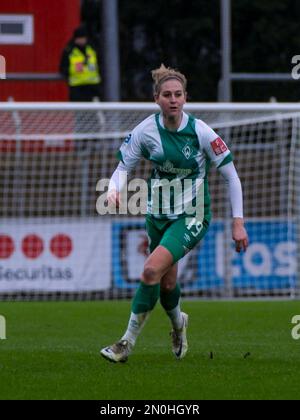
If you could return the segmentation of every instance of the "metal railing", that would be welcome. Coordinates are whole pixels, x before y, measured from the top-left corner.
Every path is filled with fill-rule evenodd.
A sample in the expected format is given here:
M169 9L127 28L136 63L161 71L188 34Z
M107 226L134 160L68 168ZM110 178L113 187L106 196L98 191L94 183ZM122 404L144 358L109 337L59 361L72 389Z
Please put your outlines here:
M59 73L38 73L32 72L34 73L28 72L29 73L17 72L9 72L11 73L6 73L6 80L19 81L55 81L64 80L61 74Z

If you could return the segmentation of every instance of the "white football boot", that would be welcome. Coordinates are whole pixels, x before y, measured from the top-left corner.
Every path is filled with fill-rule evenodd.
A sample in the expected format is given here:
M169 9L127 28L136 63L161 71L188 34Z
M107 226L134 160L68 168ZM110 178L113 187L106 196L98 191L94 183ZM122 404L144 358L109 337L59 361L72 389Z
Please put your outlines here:
M187 336L188 316L186 313L182 312L183 324L182 329L178 330L173 329L170 334L171 335L172 343L172 349L173 353L177 359L183 359L186 354L188 349Z
M123 362L123 363L127 361L128 357L132 350L132 345L126 340L121 340L110 346L103 348L100 352L101 355L106 359L112 362Z

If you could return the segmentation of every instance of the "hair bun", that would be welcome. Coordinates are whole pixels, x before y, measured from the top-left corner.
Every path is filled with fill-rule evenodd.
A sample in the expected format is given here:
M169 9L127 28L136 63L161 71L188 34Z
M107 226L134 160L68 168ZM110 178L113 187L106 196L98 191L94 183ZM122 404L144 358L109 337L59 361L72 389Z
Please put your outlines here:
M185 76L181 73L173 68L167 67L162 63L160 67L151 71L152 78L154 82L154 84L153 89L155 94L158 94L160 90L161 84L165 81L169 79L176 79L181 82L185 91L186 89L187 81Z

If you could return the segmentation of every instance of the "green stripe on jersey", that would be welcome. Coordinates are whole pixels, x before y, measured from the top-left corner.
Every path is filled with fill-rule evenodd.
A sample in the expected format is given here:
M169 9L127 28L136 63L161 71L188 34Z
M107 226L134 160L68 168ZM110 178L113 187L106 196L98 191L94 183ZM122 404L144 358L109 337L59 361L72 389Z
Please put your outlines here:
M124 164L123 155L122 157L122 153L120 150L116 152L115 156L118 160L123 162Z
M218 167L218 169L233 161L233 158L231 152L221 163Z
M158 183L155 188L151 187L151 197L149 193L149 203L154 196L157 205L158 201L157 197L159 196L159 203L158 207L153 205L148 208L153 215L160 218L175 219L187 214L184 212L191 203L195 208L196 202L196 180L204 180L204 184L201 189L198 199L203 207L208 219L209 215L210 200L206 176L210 165L206 164L205 173L203 170L203 160L200 165L199 156L201 152L198 136L195 127L195 117L189 116L187 125L181 131L173 131L162 127L159 121L159 114L155 114L155 118L157 127L160 137L163 151L163 155L156 160L156 167L152 172L151 176L148 182L150 194L151 180L157 179ZM188 193L185 188L185 194L179 195L175 188L170 188L170 196L165 194L163 197L163 190L158 181L161 180L176 183L183 192L186 185L184 181L189 179L193 186ZM169 203L169 211L166 210ZM181 213L177 212L182 208ZM202 193L204 186L204 195Z

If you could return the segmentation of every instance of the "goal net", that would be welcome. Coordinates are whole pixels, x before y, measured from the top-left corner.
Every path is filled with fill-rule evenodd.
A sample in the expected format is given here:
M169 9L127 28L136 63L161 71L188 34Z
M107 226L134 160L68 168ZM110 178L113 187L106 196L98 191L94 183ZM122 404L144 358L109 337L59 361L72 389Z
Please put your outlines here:
M0 300L37 299L77 299L124 298L131 297L138 284L147 250L144 215L138 214L98 215L96 205L103 191L99 191L99 181L110 178L117 164L116 152L133 127L159 108L152 104L102 103L77 104L51 103L1 103L0 110ZM224 181L215 169L211 170L209 181L213 216L209 230L203 241L180 261L178 278L185 296L222 298L245 297L275 297L294 298L299 295L299 281L300 171L300 106L269 104L190 104L184 109L211 126L230 146L243 187L245 218L251 244L246 253L236 254L231 236L231 209ZM142 160L130 177L147 179L150 172L150 164Z

